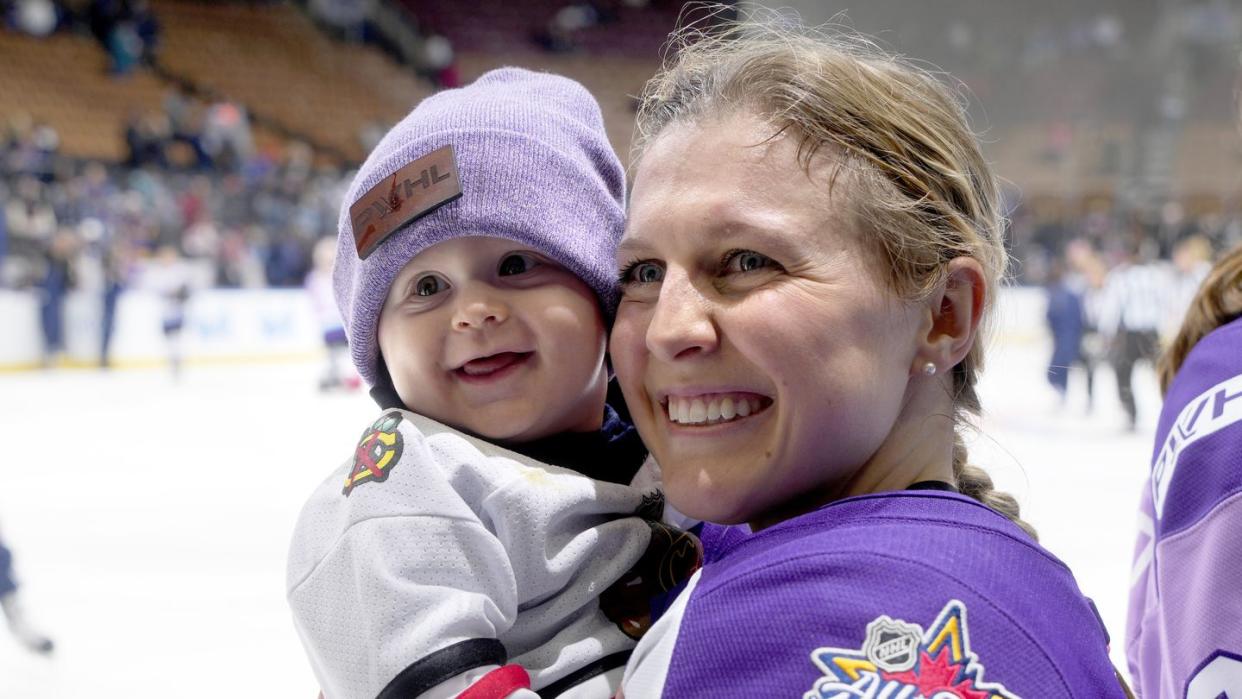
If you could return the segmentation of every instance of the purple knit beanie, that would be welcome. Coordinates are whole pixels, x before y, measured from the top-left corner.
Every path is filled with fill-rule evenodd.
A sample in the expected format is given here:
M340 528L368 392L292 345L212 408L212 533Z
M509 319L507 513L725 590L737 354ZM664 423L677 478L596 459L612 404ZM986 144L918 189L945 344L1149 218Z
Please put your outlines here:
M397 274L416 254L442 241L462 236L491 236L509 239L548 255L581 278L597 294L606 319L614 312L618 297L614 255L623 230L625 186L624 170L606 137L598 104L583 86L567 78L512 67L490 71L466 87L440 92L426 99L386 134L367 158L350 185L340 212L334 280L335 297L346 327L353 361L368 385L378 381L377 325L388 291Z

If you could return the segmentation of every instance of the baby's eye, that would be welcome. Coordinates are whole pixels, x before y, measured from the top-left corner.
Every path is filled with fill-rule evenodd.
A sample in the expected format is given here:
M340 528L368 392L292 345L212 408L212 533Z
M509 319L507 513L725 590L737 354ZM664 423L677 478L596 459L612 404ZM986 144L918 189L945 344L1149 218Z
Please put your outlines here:
M415 295L422 297L431 296L441 292L447 287L447 283L439 277L434 275L427 275L419 278L415 283L414 288Z
M529 271L539 264L537 259L533 256L524 254L514 253L504 257L500 263L498 273L501 276L509 276L521 274Z
M635 283L639 284L654 283L662 281L664 272L663 268L658 264L648 261L637 261L627 266L621 273L621 284Z
M753 251L745 250L736 250L726 253L723 266L727 272L738 273L743 273L777 265L772 259Z

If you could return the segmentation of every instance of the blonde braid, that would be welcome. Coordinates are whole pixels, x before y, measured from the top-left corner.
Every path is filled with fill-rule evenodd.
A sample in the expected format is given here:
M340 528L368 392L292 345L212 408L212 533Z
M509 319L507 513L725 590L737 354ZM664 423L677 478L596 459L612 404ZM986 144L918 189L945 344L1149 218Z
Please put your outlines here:
M959 431L955 436L953 456L953 472L960 493L978 501L1008 518L1012 521L1033 539L1038 540L1038 535L1034 527L1020 517L1020 507L1016 499L1007 492L995 490L993 481L986 471L980 467L968 463L967 449Z

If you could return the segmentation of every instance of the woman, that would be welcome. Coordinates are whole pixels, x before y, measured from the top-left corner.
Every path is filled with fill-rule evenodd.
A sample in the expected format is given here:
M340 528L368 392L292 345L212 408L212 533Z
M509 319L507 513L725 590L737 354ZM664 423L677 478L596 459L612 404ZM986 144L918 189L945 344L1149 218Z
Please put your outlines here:
M1184 697L1194 699L1230 696L1242 687L1242 602L1237 579L1238 562L1242 560L1242 541L1237 534L1242 526L1242 350L1242 245L1221 257L1197 291L1177 335L1157 365L1164 398L1148 486L1143 492L1126 637L1127 656L1134 681L1145 699Z
M1011 497L994 492L985 473L969 465L956 426L980 408L974 386L982 360L981 332L1006 261L996 185L956 100L935 78L879 53L856 38L812 36L767 25L744 25L710 36L686 35L676 59L647 85L641 110L629 224L618 254L624 295L611 338L612 358L629 408L645 442L662 467L669 502L690 517L723 524L748 523L753 534L708 529L709 562L635 651L623 687L628 699L651 697L1091 697L1124 696L1107 658L1105 630L1065 566L1037 545Z

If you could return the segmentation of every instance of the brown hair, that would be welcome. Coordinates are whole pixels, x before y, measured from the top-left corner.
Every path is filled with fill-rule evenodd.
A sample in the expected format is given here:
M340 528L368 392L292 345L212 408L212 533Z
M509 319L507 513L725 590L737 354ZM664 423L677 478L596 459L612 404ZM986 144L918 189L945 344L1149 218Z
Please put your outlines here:
M708 5L708 21L689 23L674 33L665 65L646 85L641 96L632 164L640 160L645 149L671 124L704 122L742 111L769 121L779 134L787 132L799 138L798 159L805 170L820 147L829 149L839 164L830 189L840 175L850 181L849 211L886 284L903 298L920 299L945 281L946 263L959 256L973 257L984 267L989 307L1009 260L1002 241L1004 225L997 182L981 152L958 97L933 74L885 52L858 34L838 28L810 30L775 14L753 11L741 20L706 26L725 9ZM994 490L991 479L981 468L968 464L965 443L957 434L952 463L960 491L1007 516L1034 537L1036 532L1021 519L1014 497ZM982 330L965 359L953 368L955 424L982 411L975 386L983 361Z
M1205 336L1217 328L1242 316L1242 244L1239 244L1217 261L1198 290L1177 334L1157 363L1157 367L1162 393L1166 393L1174 377L1192 348Z

